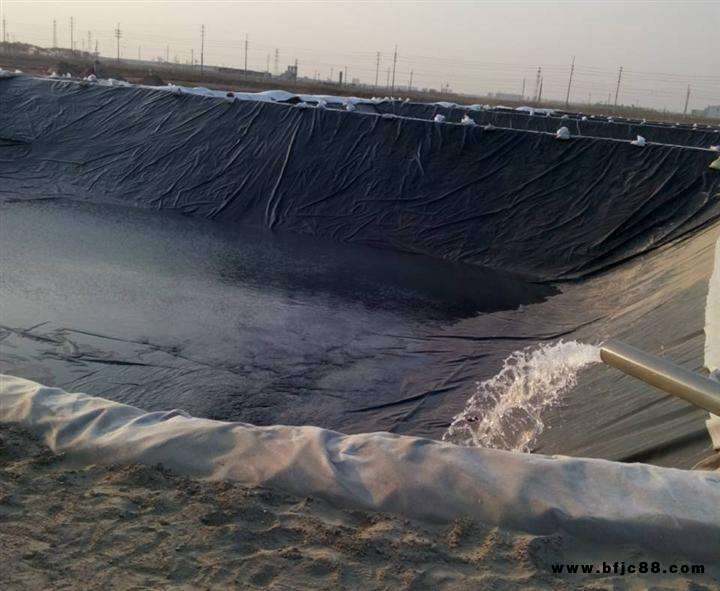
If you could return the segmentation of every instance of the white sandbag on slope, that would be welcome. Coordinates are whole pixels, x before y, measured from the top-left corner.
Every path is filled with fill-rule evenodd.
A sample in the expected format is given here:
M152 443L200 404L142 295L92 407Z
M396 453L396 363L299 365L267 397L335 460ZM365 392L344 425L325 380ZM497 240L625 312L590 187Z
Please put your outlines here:
M710 472L688 472L645 465L628 465L599 460L537 456L480 448L466 448L435 441L383 433L345 435L314 427L258 427L189 417L177 411L148 413L134 407L82 394L74 394L11 376L0 376L0 422L17 422L40 434L54 451L65 451L76 460L97 463L160 463L182 474L211 479L228 479L252 486L274 487L300 496L315 495L345 506L393 512L424 519L445 520L466 517L512 529L541 534L562 532L603 543L630 543L666 552L684 552L696 558L716 556L720 549L720 475Z

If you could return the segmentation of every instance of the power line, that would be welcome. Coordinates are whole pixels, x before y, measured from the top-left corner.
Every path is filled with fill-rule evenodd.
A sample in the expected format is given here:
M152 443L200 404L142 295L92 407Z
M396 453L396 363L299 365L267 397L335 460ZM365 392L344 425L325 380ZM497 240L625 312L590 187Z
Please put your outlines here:
M395 80L387 80L387 88L395 90L399 82L397 76L403 71L413 70L413 87L436 86L428 82L442 78L444 86L453 82L460 86L459 93L476 94L492 90L514 91L520 81L525 80L525 93L533 96L528 90L537 67L519 62L501 61L496 62L436 56L397 55L393 50L393 63L382 62L382 53L376 50L339 52L305 47L296 48L308 72L328 70L332 63L336 68L340 55L351 56L343 60L359 79L370 84L377 80L377 87L381 89L380 68L378 54L385 70L388 65L394 66ZM554 99L569 102L573 96L586 98L590 92L597 100L611 90L609 105L613 105L612 96L616 91L618 105L623 101L620 92L625 96L643 96L643 102L649 106L681 106L676 99L685 97L687 86L691 85L691 95L688 101L688 112L697 102L717 103L720 98L720 75L659 72L623 68L619 89L617 89L618 70L576 63L569 80L567 65L543 64L541 74L544 100ZM187 48L194 45L192 38L177 34L168 36L146 32L136 32L134 28L133 36L123 35L127 48L142 46L146 59L148 51L166 54L165 45L168 41ZM245 49L243 38L233 40L211 39L210 46L229 61L217 65L237 66L239 56ZM43 39L40 45L48 44L47 24L19 23L13 20L11 25L30 32L31 38ZM249 52L254 51L253 58L262 63L279 48L254 41L253 48L247 47L247 67L251 66ZM105 40L107 49L115 49L110 43L117 44L113 28L93 30L86 48L91 49L93 36L97 50L99 40ZM76 20L73 16L72 31L72 49L77 51ZM2 31L7 42L11 39L10 29ZM54 44L64 44L55 31ZM534 97L539 94L540 82L536 80ZM111 51L110 55L115 58L118 51ZM84 39L86 31L82 31L80 37Z
M449 58L445 58L438 56L419 56L421 59L437 62L441 61L480 67L493 66L506 70L510 67L515 69L522 68L530 68L527 64L516 62L488 62L476 60ZM666 73L624 69L624 75L661 76L669 76L683 80L695 79L720 80L720 75L707 75ZM349 51L342 54L360 58L364 56L368 58L375 57L376 51ZM597 74L612 72L611 70L592 66L583 66L582 71ZM547 65L543 66L547 72L558 70L567 71L567 65ZM171 39L166 35L158 35L139 33L135 37L154 38ZM189 43L193 40L188 37L172 36L180 43ZM299 50L320 53L324 53L324 50L316 48L296 48ZM404 57L398 56L399 61L406 62L418 56L406 54ZM217 46L230 47L237 45L230 42L216 41ZM30 23L24 23L30 26L38 27ZM576 74L581 68L576 66ZM39 27L45 32L45 27ZM258 48L262 45L255 44ZM683 90L686 84L682 84Z

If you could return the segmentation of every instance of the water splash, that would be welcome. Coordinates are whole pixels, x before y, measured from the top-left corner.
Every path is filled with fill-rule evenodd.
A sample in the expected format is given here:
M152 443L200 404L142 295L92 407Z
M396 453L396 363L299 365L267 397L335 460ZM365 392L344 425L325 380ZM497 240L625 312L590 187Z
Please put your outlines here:
M491 379L477 383L475 392L469 399L464 410L454 418L443 439L457 444L488 447L529 452L544 427L541 415L542 411L557 404L564 393L576 386L578 372L586 366L600 362L600 350L598 346L571 341L565 342L561 340L553 344L545 344L515 352L507 358L501 371Z
M710 378L720 380L720 239L715 244L714 266L712 275L709 281L705 312L705 366L710 372ZM706 424L715 449L720 449L720 416L711 415Z

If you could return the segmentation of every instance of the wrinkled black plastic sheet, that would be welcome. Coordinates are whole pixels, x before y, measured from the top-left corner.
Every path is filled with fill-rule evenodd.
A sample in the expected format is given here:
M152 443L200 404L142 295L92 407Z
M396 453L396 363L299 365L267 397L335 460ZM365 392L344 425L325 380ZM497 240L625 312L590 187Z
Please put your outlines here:
M147 208L171 209L208 218L247 223L504 269L543 279L584 276L698 228L718 216L720 176L707 167L718 156L714 152L655 145L640 148L624 142L594 139L558 140L548 134L455 125L439 125L426 121L257 102L230 101L135 87L108 87L17 77L0 81L0 167L5 195L26 196L30 186L34 196L70 193L95 200L109 199Z
M477 381L494 376L509 352L562 338L592 342L616 336L696 370L702 367L704 307L718 225L720 175L707 167L718 154L693 148L653 145L642 148L614 140L578 138L565 142L543 133L433 123L429 121L267 103L228 101L133 87L105 87L19 77L0 81L0 197L11 200L61 197L176 211L225 222L224 227L246 224L362 244L520 272L539 279L582 278L545 302L448 323L417 340L419 350L433 358L410 372L396 392L336 399L332 412L309 391L301 403L284 405L284 414L274 415L283 396L266 388L257 395L264 421L305 422L310 408L314 424L353 432L380 430L440 437L454 414L462 410ZM583 375L570 400L547 416L549 428L538 441L539 451L689 466L710 450L702 412L598 365ZM212 406L230 392L251 396L237 375L214 390L198 382L196 368L162 338L162 330L140 345L156 356L173 357L173 367L156 370L152 363L107 364L87 379L88 391L147 407L168 408L167 401L133 396L171 384L168 393L203 394L212 417L254 420L245 402L218 416ZM40 349L53 346L63 354L52 362L85 374L94 372L100 364L75 357L62 338L47 345L48 324L26 333L31 322L7 338L35 343L27 359L3 355L7 371L73 389L78 384L56 382ZM121 328L112 326L102 337L103 360L127 362L127 354L114 338ZM82 336L81 350L99 348L96 336ZM208 369L203 380L219 379L226 374ZM403 371L390 359L393 376Z
M508 355L525 347L554 346L559 339L591 343L614 337L702 372L707 289L720 223L584 281L561 284L559 292L473 267L279 232L251 231L245 226L101 204L56 199L0 202L0 371L160 411L180 407L193 415L258 424L316 425L349 433L384 431L440 438L475 390L476 383L496 375ZM581 371L578 386L564 394L560 406L541 412L546 427L534 449L544 453L648 462L687 468L712 452L703 411L606 366L597 365Z
M702 148L707 149L720 143L720 128L709 129L705 126L668 125L652 122L645 123L638 121L620 120L603 117L588 117L585 121L579 114L568 114L566 118L560 114L548 116L541 113L531 114L526 112L492 109L487 110L437 104L396 101L383 101L361 107L366 112L371 112L432 120L437 115L443 115L448 122L460 122L465 114L481 126L492 125L497 127L555 133L561 127L566 126L571 134L579 136L616 139L629 141L634 140L640 135L650 142Z

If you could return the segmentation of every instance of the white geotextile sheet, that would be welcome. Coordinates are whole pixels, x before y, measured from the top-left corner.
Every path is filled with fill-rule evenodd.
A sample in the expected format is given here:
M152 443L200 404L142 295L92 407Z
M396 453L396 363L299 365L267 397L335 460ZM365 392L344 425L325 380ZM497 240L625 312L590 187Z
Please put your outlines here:
M189 417L180 411L148 413L134 407L78 393L69 393L20 378L0 375L0 422L20 424L41 435L53 451L65 451L74 462L159 464L185 475L208 479L227 479L251 486L264 486L299 495L322 497L343 506L391 512L428 520L476 519L484 523L537 534L565 533L603 543L630 543L663 551L683 551L692 557L717 557L720 553L720 473L694 472L637 464L624 464L602 460L541 456L481 448L467 448L425 439L382 433L347 435L319 428L282 426L261 427Z

